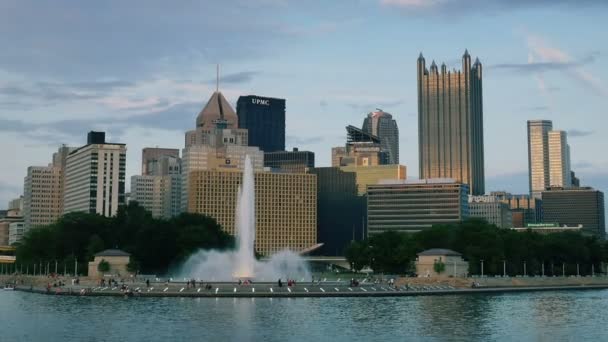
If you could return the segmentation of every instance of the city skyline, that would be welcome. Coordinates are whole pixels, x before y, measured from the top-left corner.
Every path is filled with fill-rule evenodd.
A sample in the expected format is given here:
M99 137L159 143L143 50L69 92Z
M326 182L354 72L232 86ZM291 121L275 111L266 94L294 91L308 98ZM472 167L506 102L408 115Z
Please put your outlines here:
M325 146L339 146L344 139L344 124L359 122L361 116L379 106L394 116L400 128L400 162L413 171L418 170L415 71L411 64L421 51L447 63L450 69L459 63L449 59L467 48L484 60L484 91L486 192L503 189L515 193L527 193L526 120L543 118L560 121L560 128L568 132L573 157L572 164L583 183L603 191L607 189L608 160L597 150L603 140L598 132L606 124L601 105L606 89L607 70L601 67L605 58L594 42L600 41L602 29L597 30L595 6L605 6L591 1L577 7L565 0L550 8L539 2L535 9L526 5L510 6L498 1L473 10L490 15L471 24L457 18L445 25L442 3L414 9L413 2L397 1L347 3L338 1L329 6L323 19L300 11L302 5L287 0L255 2L256 6L237 1L234 5L267 18L289 10L290 25L261 27L250 20L243 20L235 30L243 37L232 45L226 42L232 33L223 30L217 20L196 28L206 34L223 31L223 36L215 42L190 36L170 42L167 36L162 55L150 53L150 42L138 39L142 53L130 47L103 59L88 54L90 43L76 33L73 41L63 36L86 20L94 39L107 41L103 9L96 14L77 7L65 23L38 20L17 42L15 33L26 14L37 15L55 13L53 8L33 11L26 2L2 11L2 43L14 47L9 55L0 58L0 142L17 156L13 162L0 166L0 201L5 202L20 195L27 166L47 164L48 156L63 143L72 146L83 145L82 135L90 130L106 130L110 140L128 144L127 178L138 173L142 147L182 147L183 135L215 88L215 63L222 62L224 73L220 87L233 107L239 95L254 94L287 99L286 147L315 152L318 167L330 165L330 150ZM36 60L49 52L32 53L35 43L41 36L50 44L85 54L76 59L56 51L60 59ZM440 46L428 43L455 28L469 36L476 34L476 39L453 40ZM135 47L133 32L108 43L117 52L126 42ZM411 33L421 19L436 23L437 27L432 31ZM382 18L381 22L357 15L363 8ZM539 13L551 13L551 20L541 24L532 19ZM566 20L578 26L576 32L568 32L558 24ZM118 8L128 15L135 15L133 4ZM181 24L171 21L168 32L180 32ZM155 32L145 15L138 24ZM151 6L147 15L167 9ZM383 63L377 63L379 51L383 51ZM287 43L288 38L299 42L298 47ZM354 18L332 25L338 18ZM583 13L586 20L576 18L576 13ZM485 25L485 33L478 30L478 25ZM264 51L279 52L281 58ZM590 39L578 40L582 33ZM374 42L365 37L379 37ZM366 55L357 54L363 47ZM369 43L357 44L361 38Z

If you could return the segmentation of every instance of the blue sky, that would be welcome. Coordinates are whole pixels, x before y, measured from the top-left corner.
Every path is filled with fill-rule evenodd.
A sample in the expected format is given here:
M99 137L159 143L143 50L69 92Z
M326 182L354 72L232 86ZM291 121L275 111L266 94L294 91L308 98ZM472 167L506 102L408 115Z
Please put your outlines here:
M193 127L195 118L215 88L215 63L222 64L221 90L233 104L240 95L251 94L287 98L287 146L315 151L318 166L330 166L330 147L344 144L346 124L361 125L366 112L379 108L394 114L400 129L401 163L408 167L408 176L417 177L416 59L421 51L429 63L434 59L460 69L460 58L465 48L484 65L484 114L486 189L526 193L527 185L526 119L552 119L555 128L569 131L573 165L583 184L608 191L608 162L606 137L608 98L608 62L606 40L608 29L608 2L601 0L360 0L329 1L263 0L186 1L46 1L2 0L0 10L0 142L7 154L0 165L0 207L22 192L23 178L29 165L46 165L60 144L83 145L88 130L105 130L112 141L128 143L128 177L140 171L141 148L151 146L183 148L184 132Z

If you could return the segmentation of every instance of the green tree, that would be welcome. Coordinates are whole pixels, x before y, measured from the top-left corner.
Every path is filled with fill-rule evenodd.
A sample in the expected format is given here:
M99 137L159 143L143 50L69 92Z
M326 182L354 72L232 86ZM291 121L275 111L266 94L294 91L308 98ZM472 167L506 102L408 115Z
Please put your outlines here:
M110 266L109 262L104 259L102 259L98 265L98 271L103 274L104 273L106 273L110 271Z
M445 270L445 263L444 263L440 260L436 260L434 263L433 267L435 272L438 274L440 274L444 272Z
M345 256L351 267L355 272L359 272L365 267L370 265L371 258L369 246L365 242L361 241L353 241L345 250Z

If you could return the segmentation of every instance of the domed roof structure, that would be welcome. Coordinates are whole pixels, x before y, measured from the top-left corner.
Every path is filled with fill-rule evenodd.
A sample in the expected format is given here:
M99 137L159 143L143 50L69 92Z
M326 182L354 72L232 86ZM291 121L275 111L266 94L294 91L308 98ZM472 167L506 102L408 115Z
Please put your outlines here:
M221 92L217 91L212 94L212 95L206 105L198 115L196 121L197 128L210 129L217 127L217 123L224 123L226 124L225 128L238 128L238 118L236 113L225 98Z

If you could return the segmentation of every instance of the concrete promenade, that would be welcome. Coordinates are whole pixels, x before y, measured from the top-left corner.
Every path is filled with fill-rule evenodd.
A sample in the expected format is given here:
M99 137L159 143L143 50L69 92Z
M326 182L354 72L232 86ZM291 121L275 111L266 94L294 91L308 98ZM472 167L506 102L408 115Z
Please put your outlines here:
M608 284L580 285L528 286L512 286L468 288L458 288L447 285L415 285L391 287L385 284L365 284L354 287L335 282L320 283L305 283L290 287L284 286L278 288L277 284L265 283L257 283L246 285L240 285L233 283L210 284L211 288L188 288L185 283L152 283L149 288L144 284L128 284L128 291L121 290L121 286L84 286L72 285L61 287L53 287L48 290L44 287L27 285L18 285L14 290L51 295L140 297L199 297L218 298L222 297L235 298L254 298L258 297L287 298L310 297L386 297L471 294L519 292L567 290L579 290L608 289Z

